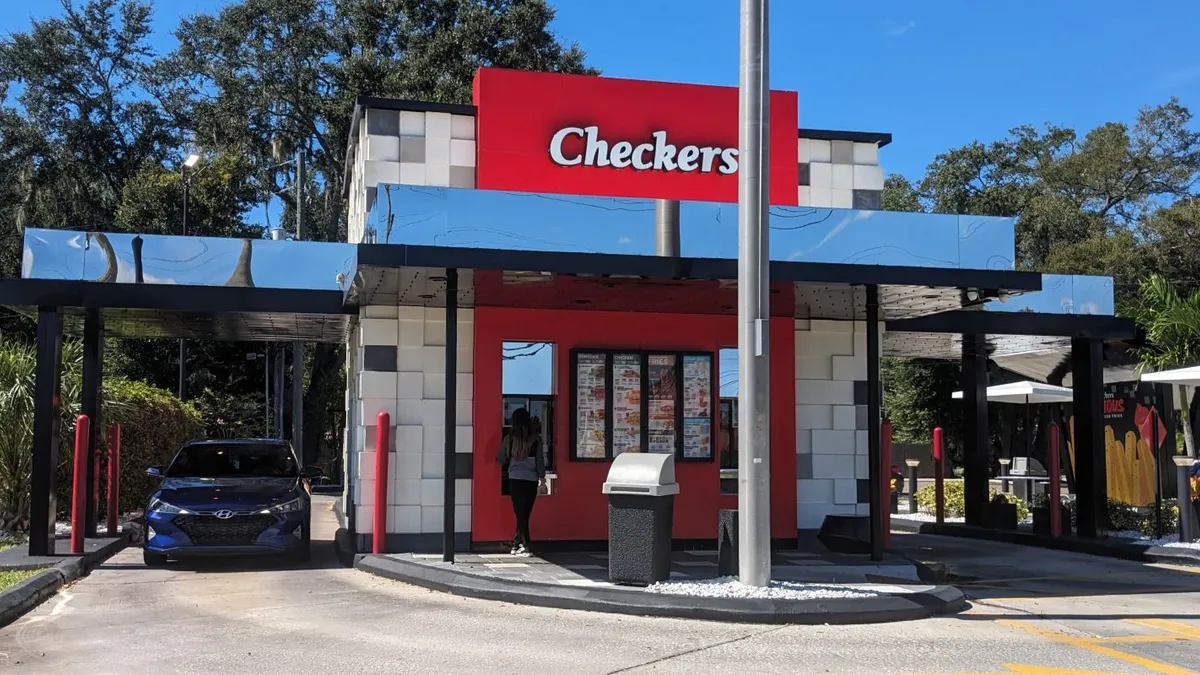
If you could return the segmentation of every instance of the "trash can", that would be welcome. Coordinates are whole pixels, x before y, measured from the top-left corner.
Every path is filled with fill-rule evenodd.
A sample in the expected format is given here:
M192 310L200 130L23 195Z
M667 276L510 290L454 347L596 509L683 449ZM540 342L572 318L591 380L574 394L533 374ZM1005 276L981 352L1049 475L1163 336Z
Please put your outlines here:
M609 501L608 515L609 519L608 550L609 578L613 584L644 585L670 579L673 510L674 496L680 492L675 479L674 456L665 454L623 453L614 459L602 488Z

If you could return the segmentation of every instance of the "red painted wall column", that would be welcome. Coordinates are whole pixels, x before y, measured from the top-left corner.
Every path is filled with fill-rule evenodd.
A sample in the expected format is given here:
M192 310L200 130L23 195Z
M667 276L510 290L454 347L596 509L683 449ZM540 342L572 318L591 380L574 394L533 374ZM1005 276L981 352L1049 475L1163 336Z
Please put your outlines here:
M120 456L121 428L120 424L115 422L109 425L108 444L109 451L108 462L107 487L107 507L106 511L107 527L107 535L112 538L118 531L119 508Z
M944 523L945 507L944 482L944 470L943 431L941 427L936 427L933 431L933 456L935 479L935 517L938 524Z
M380 412L377 416L376 438L375 453L375 482L372 529L372 546L374 554L381 554L386 552L386 541L389 477L389 447L390 415L386 412Z

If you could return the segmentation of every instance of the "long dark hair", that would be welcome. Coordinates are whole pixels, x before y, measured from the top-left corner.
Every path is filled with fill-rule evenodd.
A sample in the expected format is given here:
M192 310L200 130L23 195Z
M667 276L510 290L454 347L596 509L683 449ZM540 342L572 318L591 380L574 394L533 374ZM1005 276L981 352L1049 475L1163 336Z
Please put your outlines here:
M528 458L537 438L534 433L529 412L526 408L522 407L517 409L512 413L511 428L507 437L511 461L518 462Z

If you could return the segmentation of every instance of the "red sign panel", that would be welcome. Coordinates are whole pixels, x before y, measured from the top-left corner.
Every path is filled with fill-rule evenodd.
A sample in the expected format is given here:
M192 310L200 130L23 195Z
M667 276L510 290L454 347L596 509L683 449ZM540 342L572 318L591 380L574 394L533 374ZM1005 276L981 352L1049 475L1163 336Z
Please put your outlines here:
M477 189L610 196L730 202L737 202L738 136L738 88L481 68L474 81L474 102L477 108ZM770 203L776 205L798 204L798 95L794 92L772 91L770 102Z

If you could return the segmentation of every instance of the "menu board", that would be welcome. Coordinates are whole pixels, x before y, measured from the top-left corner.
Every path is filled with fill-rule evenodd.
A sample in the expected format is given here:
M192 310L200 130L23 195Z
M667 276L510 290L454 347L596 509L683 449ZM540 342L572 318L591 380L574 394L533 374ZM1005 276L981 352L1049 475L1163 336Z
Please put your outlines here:
M642 359L640 354L615 354L612 359L613 377L612 381L613 397L612 447L614 456L626 452L642 452Z
M710 418L712 410L711 386L712 372L712 359L708 356L688 355L683 357L684 370L683 375L683 413L685 418L693 418L697 417Z
M704 355L685 355L683 359L683 391L682 404L684 421L683 454L684 458L708 459L712 457L712 430L711 426L712 400L712 357Z
M575 456L582 459L604 459L606 455L606 418L606 355L601 353L578 353L576 361L576 433Z
M712 454L712 443L711 421L706 418L685 418L683 427L684 457L702 459L710 458Z
M677 445L676 411L677 399L677 364L675 355L649 355L648 363L648 451L654 453L675 454Z

